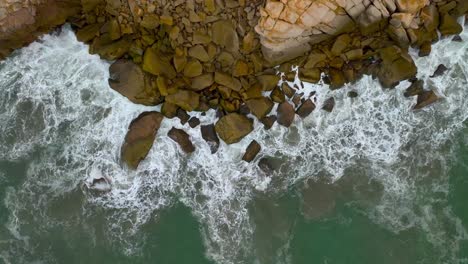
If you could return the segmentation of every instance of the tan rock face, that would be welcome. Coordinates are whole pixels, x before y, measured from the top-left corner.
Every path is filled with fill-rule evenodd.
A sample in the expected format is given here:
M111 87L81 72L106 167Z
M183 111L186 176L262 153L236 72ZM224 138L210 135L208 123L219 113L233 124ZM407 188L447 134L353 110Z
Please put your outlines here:
M390 21L396 36L408 45L411 40L407 33L407 29L418 29L425 23L420 17L421 10L430 4L430 0L305 0L267 0L265 6L261 11L261 17L255 29L260 36L264 54L267 60L274 62L282 62L301 55L309 50L311 44L315 44L346 32L354 31L357 26L364 35L379 31L385 30L386 21Z

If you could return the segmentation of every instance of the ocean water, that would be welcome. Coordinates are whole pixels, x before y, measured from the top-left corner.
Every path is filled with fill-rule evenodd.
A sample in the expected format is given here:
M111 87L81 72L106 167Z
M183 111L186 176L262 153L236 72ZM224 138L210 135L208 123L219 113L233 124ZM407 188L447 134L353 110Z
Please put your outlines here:
M305 85L304 94L314 92L318 108L304 120L298 118L289 130L277 125L267 132L256 121L254 132L237 144L229 146L223 144L214 156L198 130L183 126L176 120L164 120L152 150L137 171L129 171L120 164L119 151L129 123L142 112L159 108L134 105L110 89L107 83L109 63L89 54L87 46L78 42L70 28L65 26L60 32L49 34L0 63L0 223L0 263L159 263L163 264L298 263L468 263L468 100L468 41L456 42L446 39L436 44L430 57L415 59L419 69L418 76L428 89L434 89L442 99L432 106L418 111L412 111L415 99L402 96L409 83L405 82L391 90L381 88L378 82L368 77L337 91L330 91L326 85ZM191 155L184 154L166 134L173 126L186 129L198 149ZM241 161L244 150L253 138L264 148L251 165ZM102 192L88 189L89 182L101 177L107 177L110 191ZM331 95L336 98L336 106L331 114L319 109ZM449 70L442 77L428 78L442 62ZM205 116L192 112L205 124L213 123L216 114L212 111ZM360 93L358 98L348 98L347 93L352 90ZM468 29L460 36L468 40Z

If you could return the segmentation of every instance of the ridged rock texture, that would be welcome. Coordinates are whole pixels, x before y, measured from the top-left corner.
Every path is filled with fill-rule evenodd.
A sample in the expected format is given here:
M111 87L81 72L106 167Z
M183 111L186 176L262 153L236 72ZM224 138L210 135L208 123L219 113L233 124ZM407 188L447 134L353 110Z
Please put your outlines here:
M261 18L256 28L257 33L261 35L261 42L263 46L264 54L270 61L284 61L302 55L311 49L311 45L315 44L347 32L352 32L358 29L364 35L385 31L397 42L401 45L422 44L418 38L422 34L433 31L432 27L437 25L433 19L439 19L439 12L447 24L453 23L455 17L466 12L468 4L466 0L445 1L440 0L313 0L267 0L265 6L261 11ZM441 30L443 34L454 34L453 28L446 31Z

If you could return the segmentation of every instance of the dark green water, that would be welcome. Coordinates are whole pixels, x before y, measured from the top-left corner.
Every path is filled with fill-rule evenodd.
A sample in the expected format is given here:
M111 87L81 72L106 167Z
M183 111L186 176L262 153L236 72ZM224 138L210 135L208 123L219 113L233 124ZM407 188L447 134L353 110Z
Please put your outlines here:
M67 28L59 35L48 36L40 43L35 43L0 64L0 230L0 263L147 263L170 264L241 263L344 264L403 263L468 263L468 101L468 43L440 42L431 57L418 60L420 78L426 80L426 87L435 89L443 99L434 106L419 112L411 111L414 101L403 97L404 85L392 91L383 91L370 77L341 91L330 92L327 87L313 86L306 88L317 91L319 105L332 94L337 100L336 110L330 114L317 110L307 120L298 120L290 130L276 126L267 133L257 124L254 133L241 143L223 147L213 156L197 130L188 130L197 149L194 155L186 156L165 135L172 126L180 126L176 120L166 120L151 153L138 171L130 172L120 166L118 154L128 123L141 112L150 109L133 105L109 89L106 82L109 64L89 55L85 46L78 42ZM253 164L246 164L240 161L243 150L253 138L265 147ZM105 177L110 181L110 191L101 192L88 187L91 179ZM428 78L440 62L451 68L445 76L432 80ZM346 98L348 89L356 89L360 95L357 100ZM208 113L201 123L212 122L214 113Z

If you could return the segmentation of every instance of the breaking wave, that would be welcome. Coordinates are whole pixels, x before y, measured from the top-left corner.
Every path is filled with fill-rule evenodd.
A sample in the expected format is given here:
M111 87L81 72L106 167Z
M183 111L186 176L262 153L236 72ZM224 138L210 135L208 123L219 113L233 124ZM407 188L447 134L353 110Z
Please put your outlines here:
M129 255L138 255L144 242L143 224L158 218L161 211L180 201L189 207L200 224L208 256L218 263L239 263L253 255L252 241L255 230L248 208L256 193L280 193L300 184L306 180L324 176L334 183L346 177L351 169L358 170L382 186L383 192L377 204L366 209L366 213L375 222L394 232L399 232L415 227L426 231L429 240L439 250L440 258L452 264L457 256L459 240L468 238L467 233L447 204L449 169L452 137L461 131L468 114L468 42L453 42L448 39L436 43L430 56L415 59L419 69L418 78L425 81L426 88L435 90L442 99L435 105L420 111L412 111L416 99L403 97L407 81L392 90L382 89L376 81L368 77L337 91L330 91L326 85L305 85L304 94L314 91L318 109L304 120L297 118L290 130L277 125L267 132L256 120L254 131L239 143L229 146L222 144L218 152L213 155L198 129L189 129L188 125L182 126L178 120L164 120L155 143L147 158L135 172L124 169L119 162L120 147L130 122L143 111L159 109L134 105L107 86L109 64L88 53L88 47L78 42L70 28L64 27L60 33L51 34L21 50L0 64L0 161L19 162L30 159L22 186L6 190L5 203L11 214L7 226L9 239L0 242L0 254L7 263L15 258L21 262L37 261L30 233L40 236L55 226L76 224L76 219L55 213L54 206L65 196L77 197L75 213L84 219L93 219L92 213L99 208L106 239ZM197 150L187 157L166 134L173 126L187 130ZM112 187L108 193L97 194L86 191L82 183L99 176L108 178ZM243 152L253 138L263 146L261 154L252 164L241 161ZM332 113L318 110L331 95L336 98L336 106ZM441 62L450 69L443 77L428 78ZM199 113L190 113L200 118L203 125L215 121L215 111L210 111L204 116ZM54 262L53 257L44 252L42 261ZM351 90L356 91L360 97L350 99L347 94ZM264 169L265 160L271 168ZM466 30L461 38L468 39ZM438 201L427 197L442 197Z

